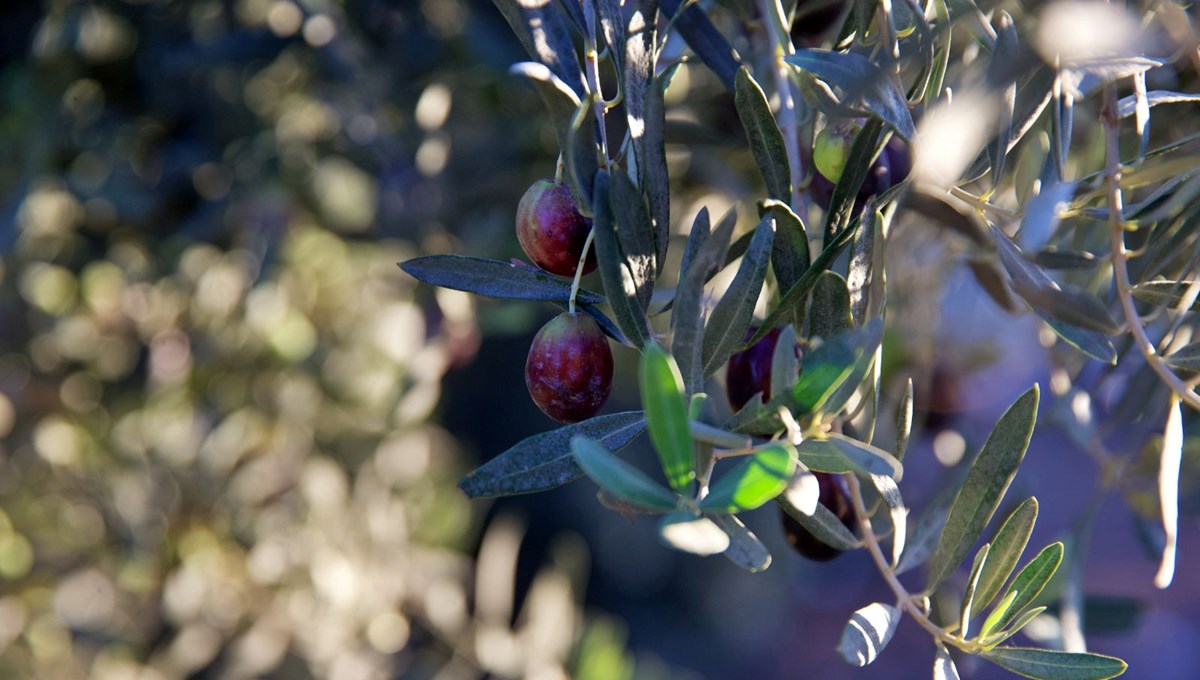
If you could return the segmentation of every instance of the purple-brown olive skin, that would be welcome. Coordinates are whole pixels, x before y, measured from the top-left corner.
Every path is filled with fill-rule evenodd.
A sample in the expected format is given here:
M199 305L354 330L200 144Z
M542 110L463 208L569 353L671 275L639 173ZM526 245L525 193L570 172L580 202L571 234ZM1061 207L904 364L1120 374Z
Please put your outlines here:
M781 331L777 328L772 330L752 346L731 356L726 366L726 392L731 406L735 412L741 410L754 395L761 392L764 400L770 400L771 380L771 366L774 350ZM757 329L751 328L744 339L749 339Z
M829 510L853 533L855 532L855 517L845 482L840 475L820 472L813 472L818 482L819 502ZM781 509L780 511L786 540L797 553L813 561L826 562L835 558L844 552L822 542L798 522Z
M566 277L573 277L593 222L579 213L568 189L548 179L539 179L531 185L519 202L516 219L516 234L524 252L537 266L550 273ZM589 273L597 267L595 251L590 250L582 272Z
M611 390L613 374L613 356L607 339L596 322L584 313L562 313L548 322L536 335L529 350L525 371L527 388L534 401L545 414L560 422L567 423L579 422L596 414L606 401Z

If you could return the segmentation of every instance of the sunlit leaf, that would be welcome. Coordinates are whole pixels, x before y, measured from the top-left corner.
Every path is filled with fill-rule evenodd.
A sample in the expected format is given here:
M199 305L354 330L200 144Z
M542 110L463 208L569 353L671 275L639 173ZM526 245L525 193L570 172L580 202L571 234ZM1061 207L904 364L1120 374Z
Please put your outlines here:
M612 214L615 218L618 241L634 284L638 301L643 311L649 306L657 272L654 229L651 219L641 193L625 172L618 170L611 176L612 180L610 199Z
M972 609L978 585L991 548L990 544L985 543L976 554L967 581L967 585L961 602L958 634L964 637L969 637Z
M718 512L735 513L758 508L783 492L795 469L796 463L796 450L787 442L778 442L763 449L721 476L700 503L700 508L707 512Z
M594 214L593 218L594 244L601 278L617 324L630 341L641 347L651 338L645 314L637 298L635 278L623 254L617 232L617 227L610 205L610 180L608 172L602 170L596 174L593 201Z
M994 537L987 563L982 573L976 593L971 615L975 616L984 610L994 599L1000 591L1015 567L1024 551L1035 524L1038 512L1038 504L1036 499L1031 497L1019 505L1009 516Z
M933 670L933 680L961 680L960 676L947 648L938 642L936 655Z
M681 493L687 493L695 476L693 442L691 437L682 380L674 360L661 346L652 342L647 344L642 353L639 374L642 400L651 439L656 449L665 474L672 488Z
M776 281L781 289L786 290L795 284L810 266L810 253L807 232L802 220L785 203L771 199L758 202L760 217L769 211L775 217L776 231L772 247L771 262Z
M844 628L838 645L838 653L851 665L861 667L872 663L891 640L901 617L900 611L894 606L876 602L860 609L855 612Z
M866 56L856 53L845 53L816 49L802 49L784 58L789 64L809 72L830 85L837 87L843 93L839 100L842 105L876 116L885 121L906 139L911 140L916 132L905 96L883 69Z
M708 517L697 515L685 510L677 510L664 516L659 524L658 530L660 538L664 544L678 550L702 556L712 555L724 552L730 546L730 538L724 530Z
M1000 647L981 654L982 657L1012 672L1030 678L1045 680L1105 680L1122 675L1127 668L1127 663L1117 658L1091 653L1072 653L1032 648L1010 647Z
M1149 281L1135 285L1131 290L1134 297L1143 302L1156 306L1163 306L1175 308L1180 304L1186 293L1197 283L1193 280L1167 281ZM1200 296L1187 308L1191 311L1200 311Z
M905 391L897 407L896 418L896 445L894 451L894 455L897 460L903 461L907 448L912 429L914 390L913 392L913 379L909 378L906 383Z
M1159 568L1154 581L1157 588L1167 588L1174 579L1178 532L1180 467L1182 462L1184 441L1183 424L1180 399L1172 393L1163 435L1159 462L1158 491L1160 509L1166 540Z
M827 433L824 439L808 438L796 447L800 461L812 470L824 472L859 472L865 474L874 474L897 478L902 476L903 466L890 454L878 448L836 433Z
M1036 419L1039 391L1036 385L1017 400L999 420L979 454L973 462L967 477L951 508L936 551L931 561L927 590L933 591L961 561L986 526L1019 468L1029 444Z
M1021 612L1033 603L1054 574L1062 560L1064 546L1060 541L1046 547L1017 574L1009 588L1009 592L1015 594L1010 605L995 627L997 630L1006 626Z
M538 0L493 0L530 56L548 67L560 79L567 84L578 94L583 93L582 69L576 53L570 29L559 5Z

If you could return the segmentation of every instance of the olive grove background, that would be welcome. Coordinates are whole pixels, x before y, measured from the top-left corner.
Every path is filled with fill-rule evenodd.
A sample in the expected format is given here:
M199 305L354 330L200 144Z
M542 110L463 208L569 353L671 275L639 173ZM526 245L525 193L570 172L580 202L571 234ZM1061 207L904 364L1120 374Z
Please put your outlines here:
M495 302L418 285L394 263L425 252L520 257L512 216L525 186L554 172L555 136L531 87L506 71L525 56L500 14L486 0L226 0L160 2L51 0L5 5L0 29L0 678L221 678L729 677L926 678L931 657L916 626L902 626L886 660L863 670L848 668L831 652L846 618L860 603L889 596L864 554L819 566L788 553L771 511L748 521L777 556L770 571L750 576L723 560L688 557L660 548L651 522L634 525L599 506L587 481L535 497L469 504L454 486L461 474L515 442L552 426L525 394L522 363L531 337L554 307ZM887 262L894 291L885 371L915 377L923 436L905 462L918 508L980 443L1002 408L1033 382L1053 383L1045 332L1032 316L1009 317L980 292L965 266L919 223L904 224ZM1131 677L1182 677L1200 665L1200 523L1200 438L1185 446L1179 569L1170 591L1153 589L1158 536L1153 453L1121 493L1102 497L1085 569L1063 566L1085 580L1090 648L1127 659ZM668 150L677 226L706 205L715 213L751 197L755 171L731 97L699 63L681 68L668 95ZM1043 500L1035 542L1067 538L1092 502L1096 468L1056 419L1070 400L1048 400L1018 488ZM636 407L636 361L620 347L611 411ZM1126 450L1152 449L1158 422L1110 434ZM1029 628L1052 647L1057 618ZM1004 677L996 668L962 665L965 676ZM1195 129L1195 107L1177 110L1180 129ZM645 444L630 448L635 460L651 461Z

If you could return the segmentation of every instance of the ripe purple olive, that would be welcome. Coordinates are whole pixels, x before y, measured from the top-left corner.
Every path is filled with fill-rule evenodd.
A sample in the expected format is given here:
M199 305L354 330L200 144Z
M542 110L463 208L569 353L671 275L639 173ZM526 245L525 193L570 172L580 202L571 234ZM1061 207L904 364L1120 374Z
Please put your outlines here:
M610 395L613 373L613 357L607 339L596 322L585 313L563 313L551 320L536 334L529 351L525 370L527 387L533 400L545 414L558 421L566 423L578 422L596 414Z
M531 185L519 202L516 219L516 234L524 252L537 266L550 273L566 277L574 275L588 235L592 227L592 221L579 213L568 189L548 179L539 179ZM593 249L584 264L583 272L587 273L595 269L597 264Z
M777 328L772 330L752 346L731 356L726 366L726 386L727 396L734 411L741 410L754 395L761 392L765 401L770 399L771 364L774 350L781 331ZM751 328L744 339L749 339L757 329Z
M813 472L818 482L819 502L829 510L853 533L855 529L855 516L849 497L848 489L844 480L840 475L820 472ZM797 553L811 560L820 562L831 561L843 552L828 545L818 539L802 525L781 509L781 515L785 538Z

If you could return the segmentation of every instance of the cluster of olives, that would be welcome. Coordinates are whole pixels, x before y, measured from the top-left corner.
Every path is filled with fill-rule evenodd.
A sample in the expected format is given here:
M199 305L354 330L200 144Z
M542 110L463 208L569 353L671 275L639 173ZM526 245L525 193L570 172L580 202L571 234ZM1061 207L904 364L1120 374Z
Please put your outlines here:
M578 422L596 414L610 395L613 373L613 356L607 340L598 324L585 313L574 311L561 313L540 329L532 343L525 366L526 385L534 401L545 414L558 421L568 423ZM591 220L580 214L567 188L548 179L533 182L520 201L516 219L516 233L523 250L534 264L551 274L573 278L580 263L592 226ZM589 251L582 265L582 273L588 273L597 267L594 251Z
M771 362L780 334L779 329L773 329L755 344L731 357L726 368L726 390L731 407L736 411L744 407L752 398L761 393L763 401L769 400L771 396ZM818 484L818 500L839 519L853 533L855 515L850 501L848 488L843 478L839 475L814 471ZM828 561L840 555L842 551L825 544L789 515L781 510L780 514L786 540L801 555L815 561Z
M820 207L828 207L836 184L840 179L849 155L850 147L862 126L853 121L842 121L822 129L815 138L812 158L816 171L813 175L810 187L811 194ZM905 179L911 170L911 159L905 141L893 135L873 163L856 197L855 208L856 213L868 198L882 193Z

